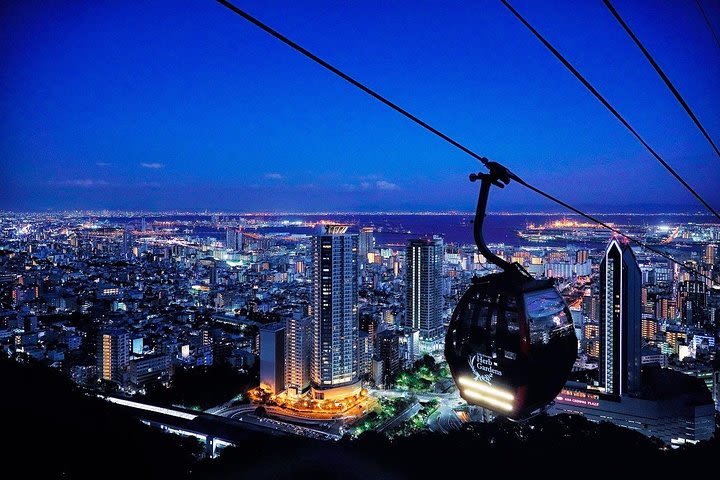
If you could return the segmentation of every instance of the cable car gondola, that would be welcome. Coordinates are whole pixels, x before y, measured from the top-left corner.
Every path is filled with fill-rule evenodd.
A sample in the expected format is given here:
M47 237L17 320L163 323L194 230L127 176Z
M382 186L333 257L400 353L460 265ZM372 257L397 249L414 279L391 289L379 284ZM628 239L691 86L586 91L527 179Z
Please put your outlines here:
M474 224L474 238L480 253L490 262L501 268L502 272L474 278L470 287L461 298L453 313L445 341L445 355L452 375L462 397L470 404L478 405L515 420L526 419L543 411L557 395L568 378L577 355L577 341L570 311L551 280L536 280L529 275L520 264L507 262L490 251L483 239L482 230L490 187L494 185L503 188L515 176L502 166L494 162L489 162L490 173L470 176L471 181L481 180L481 184Z

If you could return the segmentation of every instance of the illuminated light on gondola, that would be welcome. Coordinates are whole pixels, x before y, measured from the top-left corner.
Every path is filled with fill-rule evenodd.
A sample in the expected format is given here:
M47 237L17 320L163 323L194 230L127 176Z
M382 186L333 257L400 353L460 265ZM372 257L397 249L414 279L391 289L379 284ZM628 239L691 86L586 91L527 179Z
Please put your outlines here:
M465 393L469 390L476 390L484 394L490 395L494 397L512 402L514 399L514 395L504 390L499 389L490 385L479 382L466 377L460 377L457 382L466 388Z
M469 397L480 402L485 404L489 406L507 413L511 412L513 410L513 406L511 403L487 396L470 389L464 389L463 392L464 396Z
M524 420L540 413L556 398L567 380L577 355L577 341L570 312L563 298L555 287L552 279L534 279L519 263L509 263L487 247L482 236L482 228L490 185L501 187L515 177L499 164L489 161L490 174L471 175L471 180L482 180L474 224L474 236L479 252L488 262L497 266L502 272L473 277L470 287L460 299L452 314L445 341L445 355L450 371L464 399L470 404L478 405L514 420Z

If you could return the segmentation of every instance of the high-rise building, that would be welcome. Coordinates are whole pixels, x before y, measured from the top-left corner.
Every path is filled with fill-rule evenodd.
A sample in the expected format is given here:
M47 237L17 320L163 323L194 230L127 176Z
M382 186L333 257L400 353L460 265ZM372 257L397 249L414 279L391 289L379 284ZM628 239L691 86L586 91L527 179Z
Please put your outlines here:
M706 245L704 255L704 263L711 265L714 264L718 257L718 245L710 243Z
M209 270L209 281L210 285L217 285L218 283L218 276L219 270L216 264L213 263Z
M317 398L330 398L347 394L355 390L359 390L358 313L358 236L347 232L347 225L324 225L324 232L313 238L313 294L314 336L311 369L313 395Z
M576 251L576 263L581 264L585 263L589 258L589 250L585 249L581 249Z
M372 340L374 341L375 335L378 329L378 321L374 316L370 315L363 315L359 320L359 328L361 332L365 332L369 334Z
M129 362L130 338L129 334L125 330L117 329L103 331L100 335L98 345L98 368L101 380L111 381L121 384L125 384L127 370Z
M129 253L132 242L132 237L130 232L126 226L123 231L121 253L123 257L127 257Z
M584 342L586 355L591 359L597 359L599 355L599 325L596 323L592 323L588 322L588 323L583 324L583 334L582 341Z
M708 318L707 303L709 295L707 284L699 279L688 279L678 284L678 297L677 304L680 308L681 316L684 322L689 325L695 324L700 325Z
M418 330L422 341L435 341L441 337L443 333L442 311L443 307L442 267L443 255L443 241L439 238L410 240L407 246L406 301L406 315L405 320L407 328Z
M642 320L641 308L642 294L641 290L642 274L634 254L628 244L612 239L600 264L599 375L600 391L594 386L572 380L568 381L549 409L549 414L562 413L580 414L593 421L611 422L640 432L646 435L659 438L669 445L711 439L715 432L714 405L704 380L666 368L660 368L666 361L663 354L676 353L681 359L683 348L687 353L687 327L673 326L665 329L666 341L660 343L661 349L641 351L641 334L651 339L657 330L650 313ZM592 333L586 330L586 336L593 337Z
M373 252L375 247L374 228L372 227L362 227L359 233L358 254L361 264L368 263L368 253Z
M634 254L630 246L613 238L607 247L600 265L599 371L600 386L609 394L620 395L637 392L640 387L641 349L641 272Z
M242 229L233 227L228 227L226 231L226 248L237 251L243 250L243 236Z
M669 298L665 297L657 297L655 305L655 314L658 319L663 320L674 319L676 314L675 301Z
M658 330L657 320L651 317L646 318L642 318L641 324L642 338L646 342L651 343L655 342Z
M401 340L401 362L403 368L411 368L416 360L420 358L420 352L419 348L420 344L419 337L419 330L405 328Z
M375 349L383 363L383 374L382 383L387 384L388 380L399 372L401 367L400 348L400 339L401 335L398 331L388 329L381 332L376 336L376 344Z
M298 312L286 318L285 327L285 387L289 394L299 395L308 389L310 385L310 363L312 352L312 317L304 315Z
M259 371L260 375L260 386L274 394L282 392L285 388L285 323L281 322L275 323L264 325L260 328L260 339L259 352L260 367Z
M368 332L360 331L358 344L359 354L359 375L363 378L368 378L371 372L372 358L374 351L373 337Z

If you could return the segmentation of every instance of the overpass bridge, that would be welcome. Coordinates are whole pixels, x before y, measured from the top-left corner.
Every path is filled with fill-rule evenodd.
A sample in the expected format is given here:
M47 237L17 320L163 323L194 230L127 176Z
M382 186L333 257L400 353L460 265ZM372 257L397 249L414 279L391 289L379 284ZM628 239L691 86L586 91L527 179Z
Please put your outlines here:
M205 444L206 456L215 457L219 451L228 446L238 446L250 440L257 435L297 435L322 440L338 440L340 436L327 432L266 418L258 418L251 414L255 406L243 406L225 409L214 414L176 407L164 407L119 397L98 395L100 398L121 408L127 409L144 424L158 428L166 432L196 438Z

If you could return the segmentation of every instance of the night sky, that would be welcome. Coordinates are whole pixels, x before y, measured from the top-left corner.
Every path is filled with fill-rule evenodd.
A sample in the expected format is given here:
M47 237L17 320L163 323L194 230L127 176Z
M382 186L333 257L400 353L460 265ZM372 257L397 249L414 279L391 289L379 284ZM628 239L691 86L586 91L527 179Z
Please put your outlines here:
M313 63L212 0L146 1L36 1L4 2L0 14L0 210L101 209L260 211L421 210L472 209L477 186L467 182L467 174L481 166L474 160ZM236 1L239 6L474 150L509 167L530 182L581 207L599 210L686 209L699 212L702 207L674 180L593 96L497 1L458 2L376 1ZM600 0L516 1L511 3L563 53L710 204L720 209L720 160ZM693 0L615 0L614 5L676 85L717 143L720 139L720 50ZM535 195L517 186L493 197L491 208L556 209ZM701 0L711 21L720 32L720 1Z

